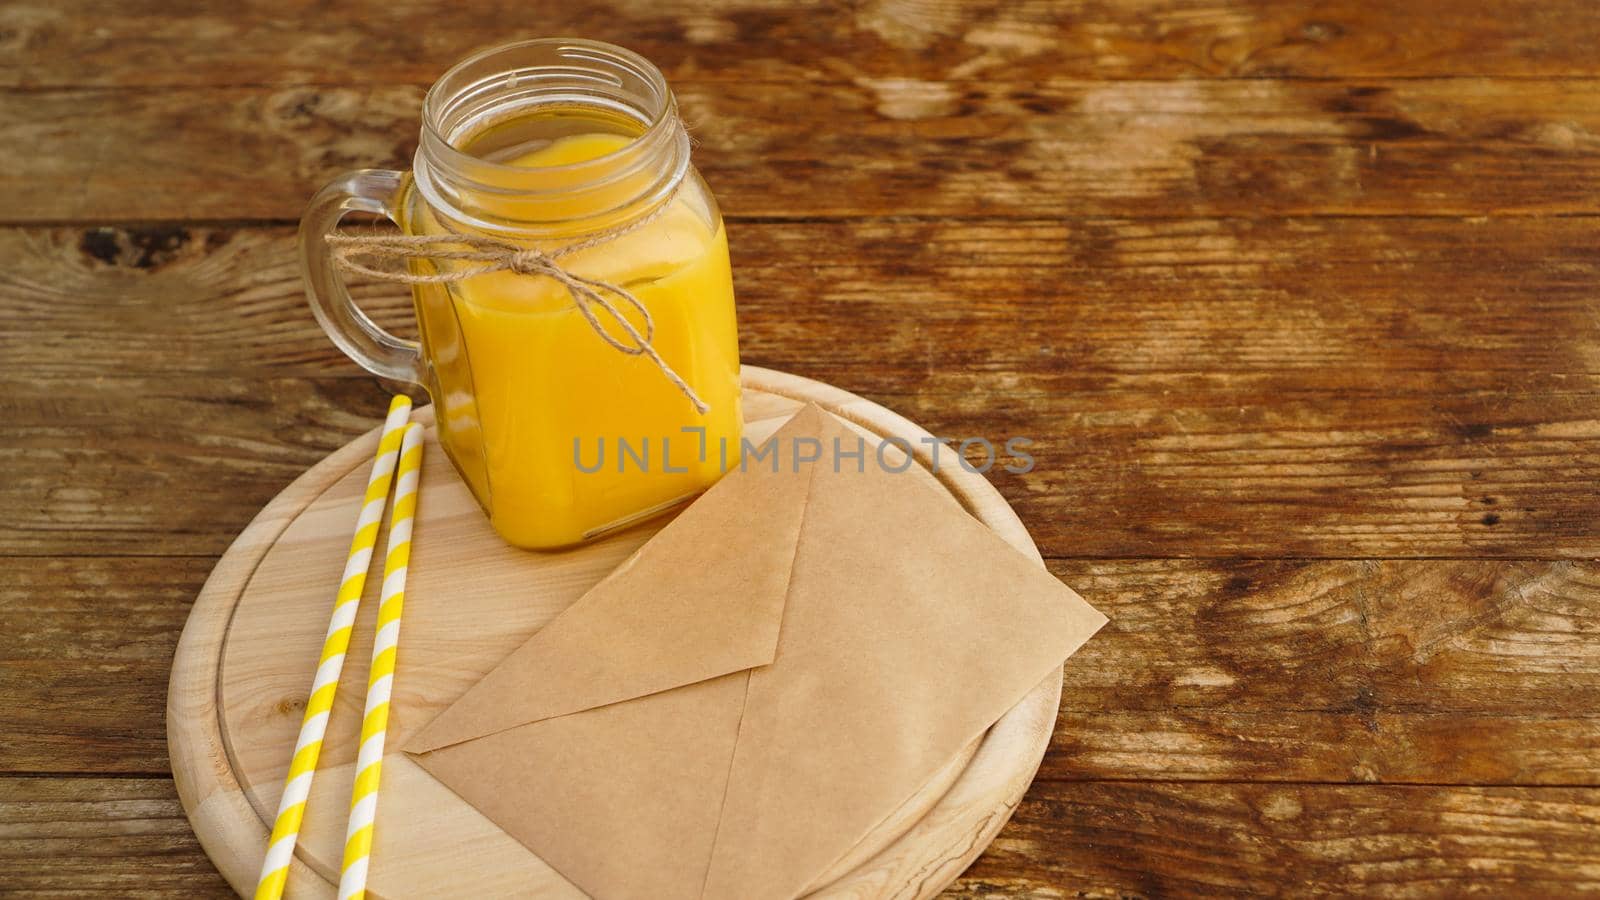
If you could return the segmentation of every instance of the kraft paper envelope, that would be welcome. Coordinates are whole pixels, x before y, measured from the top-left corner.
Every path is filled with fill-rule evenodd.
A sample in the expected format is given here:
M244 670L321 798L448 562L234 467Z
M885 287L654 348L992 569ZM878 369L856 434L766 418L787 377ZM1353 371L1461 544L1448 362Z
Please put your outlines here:
M870 442L863 459L832 454L836 437L847 454L857 449L857 435L812 405L777 433L777 473L770 458L729 474L599 584L527 641L413 738L405 749L429 772L595 898L760 900L793 896L843 855L1053 670L1106 621L1098 612L912 472L897 473L879 465Z

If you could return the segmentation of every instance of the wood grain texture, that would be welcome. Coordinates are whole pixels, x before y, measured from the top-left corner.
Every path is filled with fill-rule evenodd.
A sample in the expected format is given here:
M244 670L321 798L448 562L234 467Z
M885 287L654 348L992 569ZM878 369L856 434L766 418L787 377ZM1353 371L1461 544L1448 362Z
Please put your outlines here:
M161 675L169 669L176 642L196 592L211 567L210 559L0 558L0 631L7 636L0 648L0 710L4 710L0 738L0 772L164 774L168 769L164 730L160 726L167 692Z
M1019 807L1008 830L950 892L952 897L1211 896L1322 894L1373 896L1581 896L1600 890L1600 844L1593 836L1600 819L1600 793L1593 789L1559 789L1218 784L1145 784L1042 785Z
M1593 596L1600 574L1592 562L1396 561L1229 561L1072 561L1053 561L1051 570L1096 602L1112 622L1072 660L1056 735L1041 778L1595 785L1600 782L1600 754L1595 753L1600 704L1600 605Z
M1107 4L1084 0L966 3L950 0L773 3L768 0L628 0L542 7L538 23L526 23L520 7L500 2L401 5L365 0L303 8L254 0L229 6L94 2L68 8L42 0L20 0L5 9L0 85L206 86L238 84L426 84L470 50L518 38L570 34L601 37L634 48L678 80L812 80L820 78L1149 78L1501 75L1595 74L1597 62L1590 50L1600 36L1595 20L1582 5L1516 0L1469 0L1448 5L1371 3L1358 0L1144 0Z
M1022 460L1007 456L991 473L995 484L1029 522L1044 553L1058 557L1262 556L1279 558L1414 557L1590 558L1600 553L1600 539L1590 529L1600 503L1590 488L1600 471L1600 421L1595 420L1596 391L1553 394L1483 389L1444 396L1416 393L1348 397L1337 391L1285 393L1267 387L1174 391L1152 384L1140 390L1050 394L864 393L921 420L941 436L1002 441L1017 434L1031 438L1035 470L1022 476L999 468ZM83 381L68 378L0 379L0 407L31 418L0 451L10 477L0 482L0 500L15 512L0 524L0 549L20 554L216 554L267 499L313 461L382 412L385 392L371 380L317 377L142 376L105 378L85 393ZM982 449L972 446L971 463L983 464Z
M1036 472L992 475L1050 556L1595 556L1597 439L1592 286L1600 276L1589 219L1342 219L932 223L928 222L743 223L733 230L744 359L820 376L845 371L854 387L952 437L1035 438ZM29 372L0 391L10 477L0 487L14 514L0 522L0 547L9 552L218 553L262 504L306 466L360 432L383 407L383 392L333 349L306 313L287 228L0 229L0 244L15 268L0 277L0 307L14 324L0 333L0 354ZM377 320L404 333L409 304L382 286L364 291ZM826 264L806 260L807 247L840 248Z
M1554 391L1587 388L1599 350L1593 327L1593 286L1600 278L1594 218L1225 219L740 222L729 227L744 355L753 362L818 373L849 369L856 388L885 392L1113 392L1137 378L1158 380L1164 390L1233 385L1287 392L1325 389L1357 394L1485 389ZM290 227L149 225L0 229L0 316L0 355L29 372L50 375L243 373L364 375L334 348L308 313ZM389 285L365 285L356 294L380 325L414 334L409 297Z
M0 6L0 222L45 225L0 231L0 895L228 897L185 822L170 781L159 712L175 631L225 543L295 475L378 420L386 393L339 356L306 316L291 250L293 224L314 187L338 170L409 160L422 88L468 50L522 35L567 32L620 41L662 65L700 142L697 157L729 217L745 359L850 387L949 436L1029 434L1043 441L1035 473L993 475L1064 579L1113 616L1070 673L1041 776L998 841L946 895L961 900L1326 893L1426 897L1600 894L1600 663L1596 327L1600 19L1585 2L1277 0L864 0L630 0L540 5L341 2L317 4L14 1ZM383 322L404 329L410 311L388 289L360 289Z
M251 516L240 512L252 502L258 507L331 448L367 429L371 403L385 404L383 389L368 379L132 379L113 377L85 383L82 379L8 379L4 386L16 389L0 403L12 416L0 454L8 475L0 484L0 501L10 513L0 525L0 544L6 552L32 555L83 554L167 555L218 554ZM264 433L244 424L252 407L272 423ZM309 416L283 419L282 409L302 408Z
M695 160L731 217L1003 216L1340 215L1506 215L1595 213L1600 202L1587 186L1600 174L1600 81L1584 79L1423 79L1361 82L1274 80L1198 81L801 82L681 84L675 93L698 146ZM0 222L297 219L315 188L349 168L407 166L418 134L420 87L306 88L55 89L0 93L0 156L16 162L0 171L0 189L8 197Z
M135 898L221 898L234 896L204 854L179 803L170 778L54 778L0 777L0 885L7 896L68 898L95 894Z
M1593 563L1461 561L1051 560L1051 570L1110 614L1113 622L1075 657L1040 780L1163 780L1516 785L1600 785L1600 716L1599 576ZM0 621L11 641L0 653L0 707L12 710L0 751L0 771L158 775L169 769L161 716L172 649L192 599L212 566L210 558L0 558Z
M1134 783L1037 784L990 848L943 896L953 899L1279 895L1292 883L1334 894L1457 896L1475 891L1502 896L1571 896L1600 890L1600 849L1592 835L1600 823L1600 790L1593 788L1514 788ZM0 780L0 881L14 894L33 897L74 897L97 893L153 898L220 898L233 896L196 844L168 779L4 778Z

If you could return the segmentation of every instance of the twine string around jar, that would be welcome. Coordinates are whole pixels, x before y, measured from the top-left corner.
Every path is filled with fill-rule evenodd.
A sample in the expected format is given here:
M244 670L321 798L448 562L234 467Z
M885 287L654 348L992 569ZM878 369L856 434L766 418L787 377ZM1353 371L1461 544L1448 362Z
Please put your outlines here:
M335 232L326 236L336 264L347 271L382 281L409 284L444 284L460 282L479 275L503 271L531 277L546 276L564 286L595 334L620 353L649 358L670 382L682 392L702 416L710 408L691 387L662 357L653 345L654 323L650 312L634 294L617 284L577 275L558 263L559 258L606 243L642 227L663 213L669 203L664 202L652 212L625 225L600 232L588 238L548 250L527 247L505 239L479 234L411 235L360 235ZM397 260L459 261L478 264L426 275L376 268L360 261L361 257ZM644 323L643 334L605 294L612 294L637 313ZM596 307L618 325L626 339L619 339L602 323Z

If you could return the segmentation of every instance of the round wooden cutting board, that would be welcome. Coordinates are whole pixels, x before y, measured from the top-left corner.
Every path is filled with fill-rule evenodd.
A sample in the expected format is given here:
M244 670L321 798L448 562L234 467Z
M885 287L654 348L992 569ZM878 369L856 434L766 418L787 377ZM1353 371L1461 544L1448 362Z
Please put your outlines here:
M290 485L259 514L220 560L194 606L174 659L168 703L169 748L179 795L200 841L225 878L243 895L252 894L317 658L336 581L343 568L351 524L377 439L376 429L329 456ZM542 554L503 545L436 444L426 453L388 745L394 749L657 531L666 519L646 523L573 550ZM815 896L921 898L938 893L977 857L1007 819L1031 780L1049 741L1062 688L1059 668L812 885ZM583 897L578 889L396 750L386 756L369 892L375 897L500 896ZM372 577L358 619L289 881L291 897L334 897L380 580ZM759 441L812 400L871 437L900 436L925 453L927 432L876 404L823 384L774 371L744 367L746 434ZM1037 560L1039 554L1011 509L983 477L947 463L935 476L922 458L919 470L1008 542ZM433 441L431 408L416 412Z

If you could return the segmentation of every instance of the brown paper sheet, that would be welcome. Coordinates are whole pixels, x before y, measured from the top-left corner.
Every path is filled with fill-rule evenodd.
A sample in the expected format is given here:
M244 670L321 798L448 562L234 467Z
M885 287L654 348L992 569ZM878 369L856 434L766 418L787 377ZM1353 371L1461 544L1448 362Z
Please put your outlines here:
M791 897L839 858L1091 636L1106 620L1069 589L918 478L878 467L869 448L862 472L851 459L793 465L796 437L855 448L856 433L812 405L778 432L778 472L767 464L729 474L608 577L524 644L406 745L423 767L595 898L727 898L733 900Z

